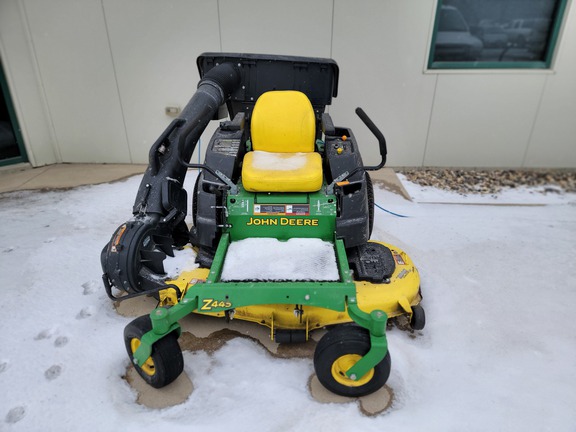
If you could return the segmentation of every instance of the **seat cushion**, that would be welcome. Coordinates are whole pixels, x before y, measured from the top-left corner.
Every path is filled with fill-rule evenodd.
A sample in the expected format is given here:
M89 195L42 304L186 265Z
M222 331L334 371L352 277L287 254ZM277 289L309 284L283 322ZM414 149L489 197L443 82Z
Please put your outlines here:
M251 119L251 131L252 149L271 152L314 152L316 127L314 110L308 98L304 93L297 91L270 91L261 95L256 102Z
M320 154L315 152L305 153L277 153L261 151L253 151L246 154L243 160L242 175L242 184L247 191L256 192L312 192L320 190L323 181L322 170L322 160Z

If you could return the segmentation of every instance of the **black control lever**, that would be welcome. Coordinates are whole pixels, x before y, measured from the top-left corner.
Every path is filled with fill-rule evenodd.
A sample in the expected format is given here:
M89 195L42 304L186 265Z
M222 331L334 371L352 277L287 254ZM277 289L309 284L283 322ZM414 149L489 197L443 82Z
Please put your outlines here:
M387 147L385 138L382 133L374 123L367 115L362 108L358 107L355 111L358 116L368 128L377 139L379 144L379 148L381 157L381 161L378 165L374 166L365 166L361 168L364 170L378 170L385 166L387 154Z
M355 111L358 116L378 140L381 159L380 164L373 166L359 166L351 171L346 171L333 180L331 184L327 186L327 193L332 194L334 191L335 185L351 177L359 171L373 171L381 169L386 164L387 148L386 141L384 136L382 133L374 123L367 115L362 108L358 107Z

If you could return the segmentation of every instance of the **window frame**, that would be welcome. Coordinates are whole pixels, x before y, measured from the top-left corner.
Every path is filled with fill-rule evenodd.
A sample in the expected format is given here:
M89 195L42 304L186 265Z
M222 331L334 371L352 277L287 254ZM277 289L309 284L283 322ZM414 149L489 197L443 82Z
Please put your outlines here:
M0 167L22 163L30 162L26 150L15 110L3 67L2 59L0 57L0 98L3 94L5 103L7 108L10 121L14 134L16 142L20 155L3 159L0 159Z
M551 69L559 38L562 27L566 14L568 0L558 0L557 7L552 18L553 22L544 60L524 61L434 61L436 42L439 24L439 19L440 13L444 0L437 0L436 5L431 41L428 52L427 71L434 72L445 70L481 70L486 69L509 70L547 70Z

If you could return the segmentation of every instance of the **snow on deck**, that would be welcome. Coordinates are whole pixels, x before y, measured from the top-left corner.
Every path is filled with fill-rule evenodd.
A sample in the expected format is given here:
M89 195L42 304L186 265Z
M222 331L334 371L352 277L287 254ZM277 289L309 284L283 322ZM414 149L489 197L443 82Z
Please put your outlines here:
M340 279L333 244L319 239L293 238L283 242L273 238L250 238L230 243L224 264L221 279L225 281L247 281L251 280L262 281L336 281Z

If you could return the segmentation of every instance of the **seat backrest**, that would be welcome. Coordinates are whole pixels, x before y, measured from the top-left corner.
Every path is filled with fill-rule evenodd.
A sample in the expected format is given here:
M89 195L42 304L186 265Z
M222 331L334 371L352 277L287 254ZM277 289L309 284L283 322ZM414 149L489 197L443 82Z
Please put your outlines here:
M309 99L304 93L297 91L270 91L262 94L258 99L254 107L250 125L252 146L253 150L281 153L313 152L315 147L316 125L314 110Z

